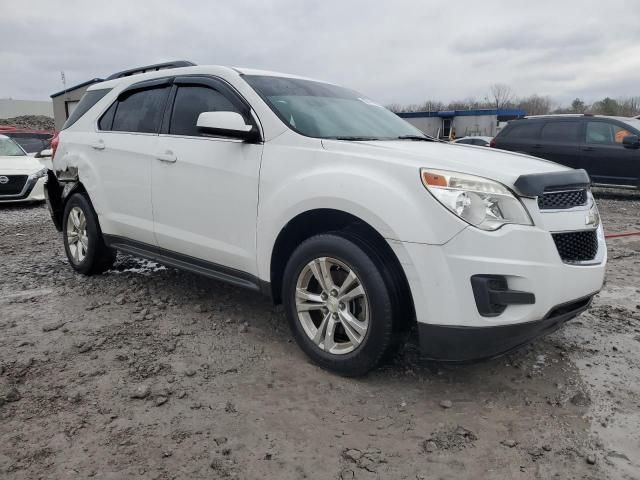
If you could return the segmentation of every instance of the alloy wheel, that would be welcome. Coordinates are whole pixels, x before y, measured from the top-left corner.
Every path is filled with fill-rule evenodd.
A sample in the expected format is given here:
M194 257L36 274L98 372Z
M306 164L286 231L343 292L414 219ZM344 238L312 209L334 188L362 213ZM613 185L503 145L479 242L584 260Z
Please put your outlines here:
M74 206L69 212L67 220L67 242L71 258L74 263L77 264L81 263L86 257L88 250L88 241L86 217L81 208Z
M311 260L300 272L296 285L296 309L299 320L306 334L320 350L333 354L348 354L361 345L368 331L370 311L368 299L363 284L354 271L342 261L329 257L322 257Z

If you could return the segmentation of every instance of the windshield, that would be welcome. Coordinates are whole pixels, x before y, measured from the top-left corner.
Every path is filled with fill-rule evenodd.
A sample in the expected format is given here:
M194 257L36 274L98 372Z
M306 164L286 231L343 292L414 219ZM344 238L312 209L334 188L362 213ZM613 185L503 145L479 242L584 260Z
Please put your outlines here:
M5 137L0 137L0 156L22 156L26 155L26 154L19 145L9 138Z
M396 139L403 136L425 136L422 132L390 111L354 91L329 84L307 80L270 76L247 75L242 76L266 102L285 124L297 132L309 137L354 140L381 140Z

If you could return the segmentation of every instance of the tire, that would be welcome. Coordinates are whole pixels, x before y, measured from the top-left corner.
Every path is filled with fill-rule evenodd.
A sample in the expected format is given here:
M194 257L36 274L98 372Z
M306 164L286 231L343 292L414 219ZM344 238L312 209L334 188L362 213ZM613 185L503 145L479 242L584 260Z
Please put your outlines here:
M112 267L116 258L116 252L105 245L99 225L97 216L86 194L82 193L76 193L69 198L65 205L62 221L64 248L70 264L77 272L87 275L100 274ZM75 243L73 239L79 239ZM73 225L79 225L77 228Z
M392 278L383 265L376 261L376 252L356 237L347 233L334 232L315 236L305 241L294 251L287 264L283 278L283 303L292 332L299 346L313 362L324 368L345 376L360 376L377 367L396 346L394 340L394 310L395 286L385 279ZM327 285L327 277L321 273L328 270L334 289ZM349 288L345 286L352 273L356 279ZM335 327L330 335L331 324Z

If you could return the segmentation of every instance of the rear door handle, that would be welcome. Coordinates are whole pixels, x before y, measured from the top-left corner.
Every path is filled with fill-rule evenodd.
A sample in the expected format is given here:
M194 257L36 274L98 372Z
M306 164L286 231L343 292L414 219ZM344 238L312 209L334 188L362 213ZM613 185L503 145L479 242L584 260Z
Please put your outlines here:
M583 147L582 150L585 151L590 152L595 150L595 148L593 147Z
M174 163L177 161L177 157L172 151L168 150L166 152L157 154L156 157L159 160L163 162L170 163Z
M104 140L100 139L91 144L91 147L96 150L104 150L105 148Z

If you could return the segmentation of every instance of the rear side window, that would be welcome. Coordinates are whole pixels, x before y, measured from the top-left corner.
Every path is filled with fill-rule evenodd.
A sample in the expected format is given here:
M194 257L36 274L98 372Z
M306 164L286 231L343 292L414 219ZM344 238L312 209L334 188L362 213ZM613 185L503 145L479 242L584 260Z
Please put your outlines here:
M112 89L100 89L96 90L87 91L82 98L64 124L62 128L63 130L71 126L78 120L110 91Z
M111 130L115 131L147 133L157 133L159 130L164 110L169 91L169 86L165 87L134 91L118 101L113 118L112 126ZM105 126L108 120L105 119Z
M506 131L504 136L510 140L528 140L537 139L540 131L540 123L532 123L524 121L513 126L513 127Z
M554 121L552 122L547 122L542 129L541 134L541 140L559 142L574 142L579 140L580 123L573 121Z
M242 113L223 95L218 91L208 87L195 85L179 86L176 95L169 130L169 134L175 135L198 136L200 133L196 126L198 116L203 112L220 111Z

